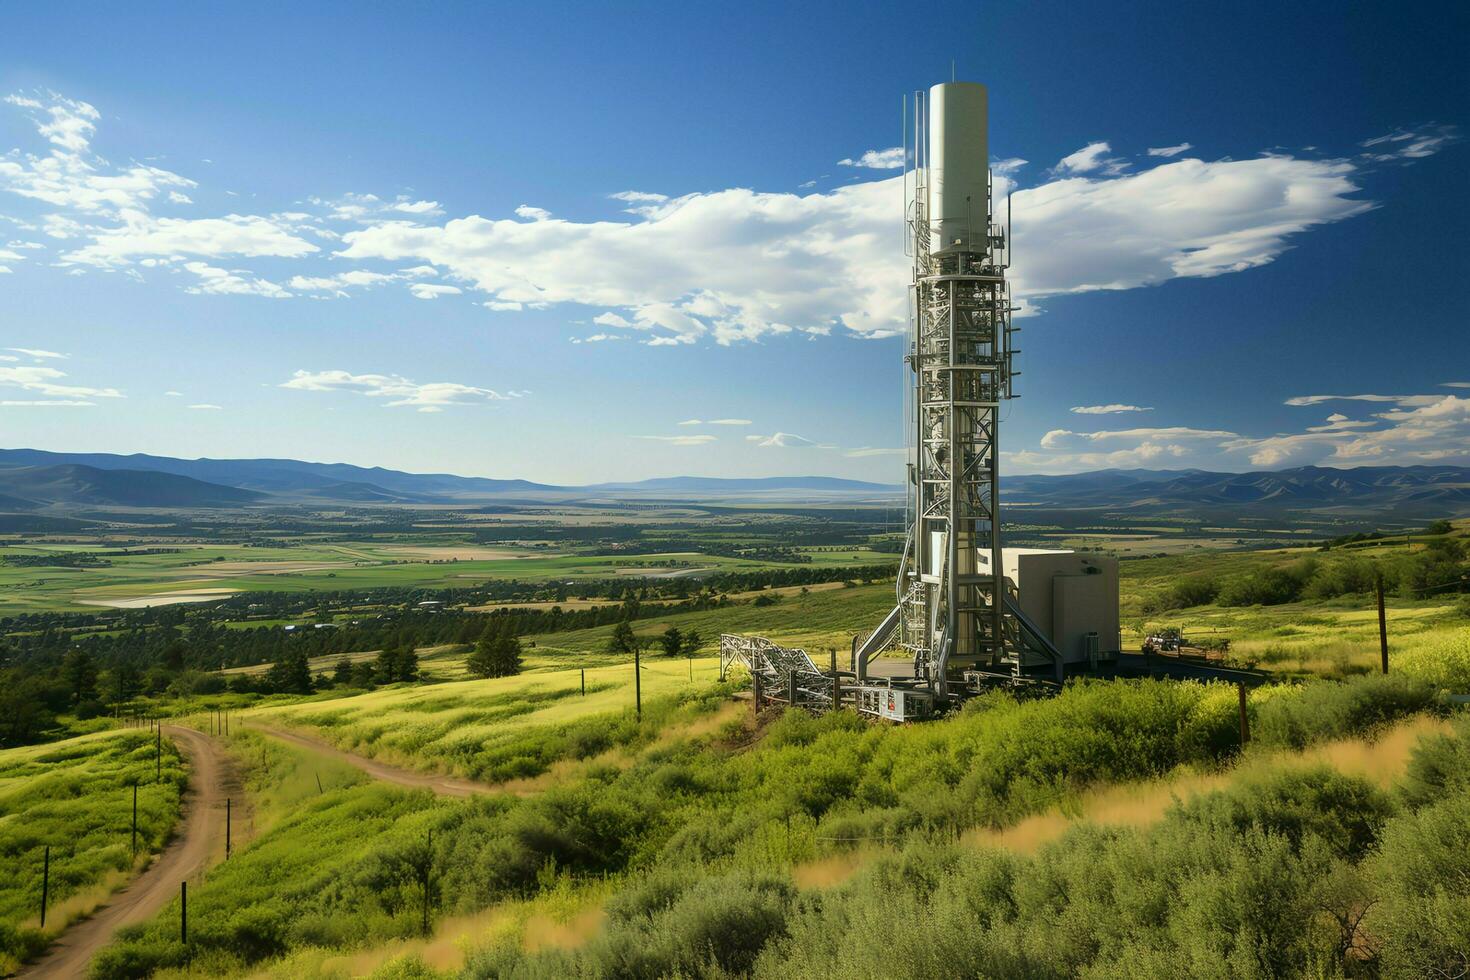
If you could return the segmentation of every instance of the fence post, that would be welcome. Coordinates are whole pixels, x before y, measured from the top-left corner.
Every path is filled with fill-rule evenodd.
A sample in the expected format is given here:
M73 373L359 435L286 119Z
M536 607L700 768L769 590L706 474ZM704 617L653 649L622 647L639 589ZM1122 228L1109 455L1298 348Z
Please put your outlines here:
M46 917L49 888L49 855L50 847L46 844L43 860L43 883L41 899L40 920L40 925L44 930Z
M797 704L797 685L796 672L792 670L787 673L787 699L788 707L794 708Z
M231 854L231 847L232 843L231 836L232 812L232 799L227 797L226 804L226 813L227 815L226 826L225 856L227 861Z
M586 691L585 672L585 668L580 669L581 696L585 697Z
M1250 737L1249 730L1249 721L1247 711L1247 690L1244 682L1238 682L1239 724L1240 744L1243 749L1248 743Z
M1382 673L1386 675L1389 671L1388 646L1382 574L1380 570L1376 576L1376 594L1379 631Z
M157 728L156 741L156 781L161 782L161 725Z
M131 830L132 838L131 849L134 863L136 859L137 837L137 818L138 784L136 779L133 785L132 818L132 828Z
M840 710L841 687L840 678L837 669L837 661L836 648L829 649L830 659L830 667L832 678L832 691L831 695L832 703L832 711Z
M188 940L187 935L187 881L181 881L181 943L186 945Z
M432 828L427 833L427 840L426 859L424 869L422 931L426 937L429 933L429 913L433 854L432 847Z
M641 670L640 647L635 639L634 647L635 663L635 694L637 718L641 723Z

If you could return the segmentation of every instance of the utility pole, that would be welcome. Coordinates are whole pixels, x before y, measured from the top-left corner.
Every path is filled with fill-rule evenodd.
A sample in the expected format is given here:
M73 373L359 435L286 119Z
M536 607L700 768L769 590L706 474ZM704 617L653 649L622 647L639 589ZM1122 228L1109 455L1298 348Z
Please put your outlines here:
M640 657L641 645L635 640L634 644L635 666L635 693L637 717L641 723L641 662Z
M1376 592L1382 673L1386 675L1389 671L1388 646L1382 572L1376 574Z

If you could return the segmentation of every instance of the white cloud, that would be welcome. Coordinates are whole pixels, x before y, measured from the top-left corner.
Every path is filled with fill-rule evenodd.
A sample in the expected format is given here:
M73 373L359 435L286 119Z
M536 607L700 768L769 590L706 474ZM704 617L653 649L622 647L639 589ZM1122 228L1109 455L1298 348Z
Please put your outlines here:
M627 338L623 336L604 333L598 333L582 338L571 338L571 342L575 344L588 343L595 343L626 340Z
M348 232L340 256L349 259L430 262L500 302L588 305L604 309L592 321L610 328L650 330L686 342L708 336L720 344L840 325L864 337L891 336L905 329L907 263L894 244L892 215L899 177L803 195L735 189L692 194L653 205L636 218L585 222L499 220L474 216L423 227L384 223ZM1291 237L1319 225L1348 218L1371 206L1353 198L1352 163L1272 156L1238 161L1177 160L1128 176L1073 177L1014 192L1014 233L1020 247L1012 292L1022 299L1155 284L1179 277L1213 276L1267 264L1287 248Z
M1143 427L1124 430L1105 430L1085 433L1062 429L1049 430L1042 438L1039 444L1044 448L1061 448L1068 444L1114 440L1140 440L1151 442L1162 439L1178 440L1213 439L1225 439L1238 437L1236 433L1223 430L1210 430L1176 426L1151 428Z
M197 403L188 405L187 408L194 410L221 410L221 406L216 404L206 403Z
M420 200L416 201L401 200L389 206L389 210L416 215L426 215L443 213L437 201Z
M1153 407L1145 407L1126 404L1113 404L1082 406L1075 406L1069 409L1073 413L1087 415L1117 414L1122 413L1145 412L1153 411Z
M1470 462L1470 399L1451 395L1437 396L1394 396L1395 407L1374 415L1370 420L1354 421L1335 413L1325 425L1308 427L1305 432L1280 434L1263 438L1240 438L1224 445L1228 451L1246 453L1253 466L1275 466L1313 462L1333 462L1354 464L1418 463L1457 460Z
M315 392L348 391L374 398L391 399L385 402L386 407L413 407L424 413L440 412L445 407L456 404L504 400L522 396L519 392L500 393L490 389L449 382L419 384L398 375L354 374L340 370L332 370L313 372L298 369L290 380L278 385L283 388Z
M1000 175L1009 175L1014 173L1027 165L1029 161L1016 157L991 162L991 168L994 173Z
M1157 157L1170 158L1194 148L1190 142L1183 142L1177 145L1161 147L1150 147L1146 150L1149 156Z
M107 398L124 398L121 392L114 388L99 388L58 383L57 379L66 378L66 373L53 368L37 366L8 367L0 365L0 387L14 387L49 396L84 398L102 397Z
M291 293L277 284L262 278L250 278L250 273L213 267L202 261L186 262L183 268L199 278L198 284L186 287L185 291L192 294L225 295L246 295L280 299L291 297Z
M421 283L414 283L409 286L410 293L416 298L422 300L432 300L444 295L457 295L462 293L461 289L452 285Z
M1459 389L1470 388L1470 382L1448 382L1441 385L1442 387L1461 388Z
M861 458L881 456L900 456L907 455L908 450L903 448L859 447L845 451L843 455L852 458Z
M752 420L737 418L725 418L711 420L707 423L711 425L734 426L744 426L752 424Z
M698 419L686 419L675 424L682 426L695 426L704 424L702 420Z
M880 150L868 150L856 159L849 158L838 161L839 165L875 169L898 169L903 167L905 162L905 151L903 147L892 147Z
M536 222L544 221L550 219L552 216L550 212L542 208L524 204L516 207L514 213L521 218Z
M58 400L10 400L0 400L0 407L92 407L96 404L90 401L66 399Z
M183 397L183 393L175 390L169 390L164 392L164 395L170 397Z
M1061 159L1054 169L1060 175L1079 175L1101 170L1106 174L1113 175L1121 173L1128 165L1127 161L1121 158L1112 158L1105 156L1111 151L1110 144L1105 141L1095 141Z
M706 434L686 435L664 436L649 435L637 436L638 439L663 442L671 445L682 446L693 446L706 445L717 441L717 436Z
M140 256L194 256L301 257L318 251L318 247L292 234L275 222L262 217L232 214L217 218L188 219L156 218L134 212L122 215L125 224L119 227L96 231L90 244L63 255L64 262L106 267L123 265Z
M65 359L70 358L68 354L43 349L39 349L18 347L9 347L3 349L26 355L38 360L51 359Z
M517 302L508 302L493 300L482 302L483 306L493 311L502 312L520 311L524 309L524 304Z

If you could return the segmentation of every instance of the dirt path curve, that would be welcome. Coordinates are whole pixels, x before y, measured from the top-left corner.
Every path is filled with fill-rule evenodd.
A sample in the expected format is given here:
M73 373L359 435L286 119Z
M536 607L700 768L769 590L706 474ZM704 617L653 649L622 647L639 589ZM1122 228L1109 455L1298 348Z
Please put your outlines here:
M93 955L110 941L118 929L149 919L179 893L181 881L197 879L209 866L223 858L224 834L223 812L226 796L240 797L238 773L225 751L207 736L191 729L165 725L162 730L176 743L190 765L190 782L182 801L182 815L174 837L161 855L126 887L114 895L91 916L74 924L64 931L41 958L20 971L18 976L28 978L72 978L85 976Z
M506 791L502 788L474 781L446 775L419 772L391 765L348 752L322 739L247 721L246 727L271 737L347 763L380 781L413 789L428 789L436 795L461 798Z

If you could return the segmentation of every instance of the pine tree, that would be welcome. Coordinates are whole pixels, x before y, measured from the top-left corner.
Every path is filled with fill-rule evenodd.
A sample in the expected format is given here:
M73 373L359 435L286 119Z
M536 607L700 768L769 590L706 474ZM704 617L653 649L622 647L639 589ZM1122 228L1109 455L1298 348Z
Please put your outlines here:
M351 683L353 672L353 667L351 662L347 657L343 656L336 662L332 677L333 682L335 686L346 686Z
M670 657L677 656L683 648L684 636L676 626L671 625L660 637L659 641L665 654Z
M475 676L484 678L512 676L518 674L521 668L521 647L519 639L514 636L487 629L478 642L475 650L466 663L467 670Z

